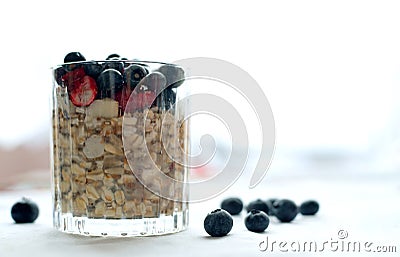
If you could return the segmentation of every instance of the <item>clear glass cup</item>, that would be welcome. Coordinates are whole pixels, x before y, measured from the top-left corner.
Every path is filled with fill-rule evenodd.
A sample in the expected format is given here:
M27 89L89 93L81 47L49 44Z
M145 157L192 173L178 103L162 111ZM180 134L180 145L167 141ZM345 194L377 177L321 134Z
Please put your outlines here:
M184 119L187 106L175 104L186 95L183 84L184 73L182 68L172 64L116 60L88 61L64 64L53 68L52 117L52 156L54 220L54 227L60 231L76 234L99 236L141 236L174 233L185 229L188 224L188 189L180 183L174 183L153 175L159 172L177 182L187 182L187 168L186 164L189 148L189 125Z

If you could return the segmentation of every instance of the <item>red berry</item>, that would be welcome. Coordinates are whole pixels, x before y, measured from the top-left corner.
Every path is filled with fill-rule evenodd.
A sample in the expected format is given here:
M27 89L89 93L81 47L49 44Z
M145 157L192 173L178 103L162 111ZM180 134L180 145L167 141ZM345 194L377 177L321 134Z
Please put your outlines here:
M73 90L73 85L74 87L75 82L82 79L85 75L85 71L84 71L83 67L81 67L68 72L62 76L62 80L67 87L69 92L70 91Z
M122 111L124 111L128 102L131 92L131 90L126 87L125 87L120 91L116 92L115 96L115 100L119 102L119 106Z
M150 107L153 102L156 98L156 96L155 92L151 91L145 91L143 92L132 92L129 103L126 107L126 111L130 112L138 110L142 110L142 109Z
M97 92L97 88L96 81L92 78L89 76L85 75L80 79L75 81L72 86L72 90L69 92L72 103L76 106L87 106L91 104L94 100L96 96Z

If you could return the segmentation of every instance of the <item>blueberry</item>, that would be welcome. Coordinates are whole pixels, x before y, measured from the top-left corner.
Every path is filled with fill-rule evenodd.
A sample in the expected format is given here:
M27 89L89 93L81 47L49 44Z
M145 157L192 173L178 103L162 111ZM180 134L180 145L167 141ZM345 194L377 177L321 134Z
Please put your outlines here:
M232 198L228 198L222 201L221 206L221 208L227 211L232 215L235 215L240 214L243 208L243 203L240 198L233 197Z
M131 65L126 68L125 67L124 75L126 83L131 90L133 90L138 83L149 73L147 69L144 67L140 65L135 64L131 64Z
M267 204L263 201L260 199L256 199L258 200L253 201L248 204L246 208L247 212L249 212L254 209L262 211L266 213L269 213L269 208Z
M180 86L184 81L185 76L184 71L180 66L170 64L166 64L159 67L157 71L161 72L166 78L167 80L167 86L170 87L174 88Z
M124 62L122 62L118 60L112 59L110 59L102 64L102 66L104 70L109 69L113 69L119 71L122 75L124 72Z
M71 52L67 54L64 58L64 63L68 63L75 62L84 61L86 60L84 56L81 53L77 52Z
M64 62L63 67L66 71L71 71L77 68L81 67L81 64L74 62L79 62L84 61L86 60L84 56L78 52L70 52L72 53L68 53L64 58Z
M124 62L124 66L125 68L129 66L130 64L128 58L124 57L119 59Z
M245 220L245 225L248 230L254 232L262 232L266 230L268 226L270 221L268 216L265 212L253 209L246 215Z
M299 209L301 214L304 215L313 215L317 213L319 209L319 205L317 201L313 200L310 200L306 201L301 204Z
M110 98L114 98L115 94L123 88L123 77L119 71L112 69L106 69L99 75L97 79L98 93L98 98L102 99L107 97Z
M91 62L84 65L84 69L86 74L87 75L95 79L97 79L100 74L103 70L103 69L102 65L101 65L96 62Z
M163 91L164 95L164 97L165 109L169 109L175 104L176 100L176 93L170 88L168 88Z
M145 76L138 84L138 90L143 91L152 91L156 93L158 93L165 89L166 84L166 80L165 76L162 73L155 71Z
M24 198L20 201L19 201L13 205L11 211L11 215L15 222L18 223L33 223L37 218L39 214L39 209L37 204L30 200L26 198Z
M62 77L68 72L62 67L60 67L54 70L54 75L55 81L56 81L58 85L62 86Z
M157 106L162 109L167 110L168 110L175 104L176 100L176 93L170 88L166 88L158 95L152 106Z
M204 228L209 235L213 237L221 237L227 235L231 230L233 226L233 220L231 216L227 211L219 209L216 209L207 215L204 221Z
M279 200L276 198L272 198L268 199L264 202L268 205L269 211L267 214L270 216L273 216L274 214L274 207L275 209L274 204Z
M120 59L120 55L118 54L117 54L113 53L115 54L111 54L105 59L108 60L115 58Z
M296 205L293 201L287 199L283 199L274 203L274 213L277 218L282 222L290 222L296 217L298 213L298 209Z
M265 201L267 204L271 204L272 207L278 200L279 202L279 199L277 198L270 198Z

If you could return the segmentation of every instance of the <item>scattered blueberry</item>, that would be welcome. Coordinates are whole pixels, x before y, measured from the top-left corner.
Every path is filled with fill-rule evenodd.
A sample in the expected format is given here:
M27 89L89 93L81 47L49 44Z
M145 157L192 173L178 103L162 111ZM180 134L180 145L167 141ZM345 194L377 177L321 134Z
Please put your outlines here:
M221 209L223 209L230 213L231 215L235 215L240 214L243 208L243 204L242 200L236 197L231 197L233 198L228 198L222 201L221 205Z
M253 201L248 204L246 208L247 212L249 212L254 209L262 211L266 213L269 213L269 206L265 202L260 199L256 199L258 200Z
M276 198L272 198L268 199L264 202L268 205L269 211L267 214L270 216L273 216L274 214L274 204L279 200Z
M271 206L274 206L272 205L278 201L280 200L277 198L270 198L265 201L267 204L271 204Z
M114 69L106 69L98 76L97 80L98 94L98 98L102 99L107 97L110 98L114 98L115 94L119 91L122 90L124 81L123 82L123 77L120 72Z
M303 215L313 215L317 213L319 209L319 205L317 201L313 200L309 200L304 202L300 205L300 213Z
M15 222L18 223L33 223L37 218L39 214L39 209L37 204L30 200L26 198L24 198L20 201L19 201L13 205L11 211L11 215Z
M233 226L233 220L231 216L227 211L220 209L216 209L207 215L204 221L204 227L206 231L210 236L215 237L221 237L227 235L231 230Z
M282 222L290 222L296 217L298 213L298 209L296 205L293 201L287 199L283 199L274 203L274 213L277 218Z
M167 86L170 87L174 88L180 86L184 81L185 76L184 71L182 68L176 65L169 64L165 64L158 68L159 73L160 72L166 77L167 81Z
M75 62L84 61L86 60L84 56L81 53L77 52L71 52L67 54L64 58L64 63L68 63Z
M147 69L144 67L140 65L134 64L132 64L126 68L125 69L124 75L125 77L126 83L131 90L133 90L138 83L149 73Z
M269 218L265 212L253 209L249 212L245 218L245 225L248 230L254 232L261 232L265 231L268 226L270 221Z

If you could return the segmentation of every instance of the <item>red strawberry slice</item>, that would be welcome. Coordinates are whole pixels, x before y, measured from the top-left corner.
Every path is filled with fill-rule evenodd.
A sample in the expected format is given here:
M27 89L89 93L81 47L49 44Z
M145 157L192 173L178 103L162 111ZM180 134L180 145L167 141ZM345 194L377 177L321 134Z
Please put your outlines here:
M151 106L156 97L156 96L155 92L151 91L144 91L142 92L132 92L131 96L130 96L128 104L127 103L125 112L132 112L138 110L142 110Z
M67 87L69 91L73 90L73 87L76 81L80 80L85 76L85 72L83 67L81 67L68 72L62 76L62 80Z
M124 87L121 91L116 92L115 96L115 100L119 102L119 106L122 111L124 111L128 102L131 92L131 91L128 87Z
M72 86L72 90L69 92L70 98L73 104L78 107L83 106L87 106L91 104L94 100L96 96L97 92L97 88L96 81L92 78L89 76L85 75L84 77L79 80L75 81Z

